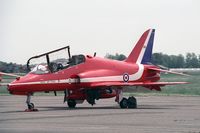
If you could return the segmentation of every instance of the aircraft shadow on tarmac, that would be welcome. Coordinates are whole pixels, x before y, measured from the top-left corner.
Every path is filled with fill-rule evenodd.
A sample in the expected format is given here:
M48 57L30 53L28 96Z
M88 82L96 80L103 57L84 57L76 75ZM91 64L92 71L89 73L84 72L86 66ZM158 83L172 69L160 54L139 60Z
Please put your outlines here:
M98 107L100 106L96 107L94 106L83 107L69 108L65 106L58 106L60 107L52 106L39 106L37 107L39 111L37 112L44 112L53 111L72 110L114 110L112 109L117 110L137 110L135 111L144 110L164 110L169 109L176 108L176 106L168 105L139 105L137 109L121 109L118 105L116 106L110 106ZM1 113L17 113L24 112L23 108L22 110L8 111L0 112Z
M43 108L42 112L43 111L58 110L114 110L112 109L119 110L137 110L150 109L148 110L155 109L159 109L157 110L162 109L170 109L173 107L162 106L158 105L160 106L152 105L141 105L136 109L127 109L129 108L125 109L122 109L118 106L111 106L97 107L93 106L83 107L70 108L66 107L61 107L45 106L41 106L38 108ZM43 109L45 108L46 110Z
M149 113L147 114L159 114L164 112L139 112L132 113L134 112L121 112L115 113L117 112L114 112L110 113L101 113L87 114L83 114L67 115L62 115L54 116L50 115L46 116L37 116L29 115L31 116L24 118L23 117L17 118L8 118L0 119L0 123L2 122L11 121L26 120L33 120L48 119L58 119L61 118L59 119L67 118L65 119L70 118L74 118L89 117L93 117L108 116L112 116L127 115L132 115L145 114Z
M65 107L57 107L41 106L42 111L37 111L39 112L61 110L66 110L66 113L63 115L52 115L48 114L43 116L39 115L37 115L37 112L25 112L31 114L29 115L24 118L25 117L15 118L6 118L0 119L0 123L3 122L23 120L32 120L49 119L54 119L73 118L90 117L110 116L123 116L130 115L147 114L158 114L165 113L157 110L158 109L167 109L165 108L147 108L129 109L122 109L115 107L78 107L75 109L69 109ZM114 109L118 109L119 111L107 112L101 112L101 111L96 113L92 112L93 113L88 112L87 114L83 113L84 114L70 114L72 113L67 114L67 110L73 110L71 111L79 110L81 109L87 109L85 110L97 109L109 109L113 110ZM9 111L7 112L0 112L3 113L24 113L24 111ZM143 110L149 109L151 110L154 109L153 111L145 111ZM130 112L131 111L120 111L121 110L134 110ZM34 113L36 113L36 115L31 115ZM48 110L44 110L45 107ZM140 111L142 112L139 111L142 110L144 111Z

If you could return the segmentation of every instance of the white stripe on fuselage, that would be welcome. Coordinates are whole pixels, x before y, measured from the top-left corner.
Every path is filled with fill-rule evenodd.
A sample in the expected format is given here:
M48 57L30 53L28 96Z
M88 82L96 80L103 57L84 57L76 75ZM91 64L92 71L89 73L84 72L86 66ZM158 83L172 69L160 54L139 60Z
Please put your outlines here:
M111 81L123 81L123 75L120 75L116 76L111 76L99 77L87 78L83 78L81 79L81 83L92 82L96 82ZM134 81L140 79L142 75L144 70L144 66L141 64L137 64L139 68L138 72L137 72L133 74L129 75L129 79L130 81Z
M105 82L112 81L110 82L117 81L123 81L123 75L120 75L116 76L109 76L99 77L85 78L81 78L80 81L82 83L100 82ZM76 81L76 79L72 79L68 78L70 79L54 80L42 81L34 82L18 83L13 83L13 84L11 83L10 85L26 85L41 84L46 84L61 83L69 83L67 84L75 83ZM144 71L144 66L141 64L137 64L139 68L137 72L133 74L129 75L129 81L135 81L141 78Z
M140 64L142 60L146 49L151 35L152 31L152 28L149 32L144 44L141 51L140 52L139 56L137 60L137 63Z

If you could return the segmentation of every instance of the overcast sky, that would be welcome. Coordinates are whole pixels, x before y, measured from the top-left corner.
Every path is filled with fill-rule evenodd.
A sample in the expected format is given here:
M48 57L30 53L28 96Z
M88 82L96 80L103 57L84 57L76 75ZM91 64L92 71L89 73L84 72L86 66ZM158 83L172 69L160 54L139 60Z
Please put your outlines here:
M200 54L200 0L127 0L43 0L0 0L0 61L21 63L25 64L28 58L35 55L68 45L70 45L72 54L77 54L81 53L94 55L92 54L97 51L97 56L104 57L108 53L114 54L117 53L128 55L143 32L150 28L155 28L156 32L154 46L154 52L162 52L168 54L184 54L188 52L195 52L196 54Z

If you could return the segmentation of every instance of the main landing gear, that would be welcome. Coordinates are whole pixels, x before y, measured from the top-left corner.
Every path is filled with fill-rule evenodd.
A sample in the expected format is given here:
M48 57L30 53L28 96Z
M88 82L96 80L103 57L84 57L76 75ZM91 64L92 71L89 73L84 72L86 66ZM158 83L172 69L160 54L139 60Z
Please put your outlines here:
M68 99L69 95L70 95L70 91L69 90L65 90L64 93L64 103L67 102L68 107L72 109L75 108L77 103L76 100L72 99Z
M27 96L27 100L26 101L28 109L25 110L25 112L31 112L38 111L38 109L34 108L34 104L32 103L31 102L31 94L28 94Z
M137 101L135 97L129 97L128 99L126 98L122 98L122 99L119 103L120 107L123 108L137 108Z
M127 108L133 108L131 109L136 108L137 108L137 101L135 97L133 97L133 96L128 98L128 99L124 97L123 98L123 93L122 89L117 89L116 92L117 92L116 99L115 101L119 103L120 108L124 108L122 109Z
M67 102L69 108L75 108L76 104L76 101L72 99L68 99Z

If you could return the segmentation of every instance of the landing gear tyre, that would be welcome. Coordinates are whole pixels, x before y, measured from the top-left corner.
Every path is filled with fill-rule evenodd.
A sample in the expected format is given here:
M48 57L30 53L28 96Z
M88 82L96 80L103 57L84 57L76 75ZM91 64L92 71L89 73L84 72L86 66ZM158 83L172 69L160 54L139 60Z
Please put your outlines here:
M137 108L137 101L135 97L129 97L128 100L128 108L133 108L131 109L136 108Z
M120 102L120 107L123 108L123 109L128 107L128 99L127 98L123 98Z
M71 99L70 98L67 102L69 108L75 108L76 105L76 101Z
M31 103L29 104L28 105L28 109L30 110L34 109L34 105L35 104Z

